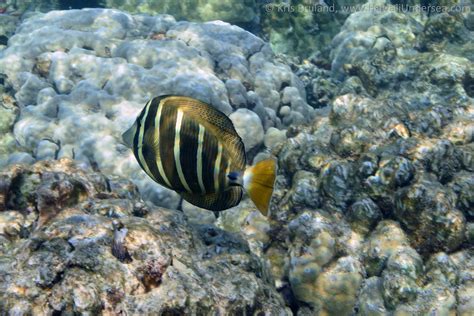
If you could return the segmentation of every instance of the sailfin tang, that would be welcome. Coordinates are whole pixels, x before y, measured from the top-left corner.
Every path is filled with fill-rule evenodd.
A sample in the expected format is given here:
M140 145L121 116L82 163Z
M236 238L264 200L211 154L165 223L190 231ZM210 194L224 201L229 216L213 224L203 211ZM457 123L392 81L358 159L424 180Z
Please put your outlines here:
M266 216L268 212L269 203L273 192L274 185L276 174L276 163L274 159L266 159L259 162L253 166L246 169L244 173L243 184L251 199L262 214Z

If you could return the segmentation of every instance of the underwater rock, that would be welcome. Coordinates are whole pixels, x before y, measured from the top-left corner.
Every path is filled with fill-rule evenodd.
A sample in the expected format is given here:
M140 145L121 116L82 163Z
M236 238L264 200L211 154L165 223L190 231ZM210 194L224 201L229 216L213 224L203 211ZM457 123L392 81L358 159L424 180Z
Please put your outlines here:
M376 80L371 81L377 90L375 96L357 89L343 95L335 95L328 110L318 112L319 116L308 126L294 126L286 131L287 140L272 150L279 158L280 175L277 182L271 213L271 246L264 252L275 267L271 270L282 290L289 286L296 300L312 303L310 308L300 305L303 313L319 314L322 306L311 297L321 297L313 291L314 278L323 272L343 254L353 256L362 263L365 273L362 277L377 277L377 281L362 288L357 301L359 308L375 315L395 312L411 314L428 313L437 309L451 313L456 307L455 283L441 284L426 281L422 272L427 268L421 259L440 251L456 251L470 246L472 238L472 228L470 224L470 180L472 176L472 147L468 128L473 102L459 86L469 67L464 61L458 63L461 75L441 86L433 83L431 59L423 60L412 51L414 57L400 58L405 64L393 72L383 74L399 76L406 70L410 75L402 80L398 76L393 83L402 81L398 87ZM312 261L313 246L309 242L318 235L314 232L308 232L303 242L288 237L297 222L305 228L311 227L311 217L323 216L334 243L335 255L322 267ZM421 86L432 91L428 99L412 91L411 81L416 76ZM411 73L417 66L427 70L417 73ZM460 127L467 127L462 133L452 134ZM304 63L301 67L303 76L307 75ZM396 68L385 63L384 70ZM376 73L366 73L369 79ZM296 220L305 215L306 221ZM355 75L345 81L354 81ZM458 135L455 142L449 138ZM366 291L377 291L369 295Z
M4 166L8 163L9 155L13 153L18 149L14 136L12 132L13 127L19 113L18 109L12 101L12 97L5 93L1 93L1 89L2 85L0 85L0 95L4 95L0 99L0 167Z
M427 170L434 173L438 177L438 181L444 184L451 180L454 174L461 169L462 163L461 153L450 141L444 140L427 140L420 143L417 150L414 154L414 158L421 163L422 163Z
M425 279L432 283L437 283L447 285L455 285L459 283L459 278L457 268L455 263L451 257L447 254L443 252L440 252L433 255L429 260L426 265L426 272Z
M469 315L472 311L472 306L466 305L467 300L472 297L472 293L465 296L465 292L459 289L465 284L462 278L467 275L472 274L472 254L469 250L457 252L451 255L442 252L434 254L427 262L425 268L425 275L423 275L417 280L417 284L420 286L417 295L416 300L398 305L395 310L396 313L421 314L426 314L438 312L445 314L452 314L456 313Z
M334 255L335 249L335 242L330 233L330 228L324 218L304 212L301 216L293 220L289 225L290 235L293 240L292 247L290 250L291 258L289 270L289 281L296 299L309 303L313 303L315 299L315 282L325 266L330 262ZM305 227L299 227L303 221L307 223Z
M402 223L405 229L409 232L412 243L418 251L423 253L441 250L448 251L453 251L461 244L465 237L465 229L466 221L462 212L455 208L455 193L448 188L442 186L428 176L421 176L414 184L398 191L395 200L395 209L394 214L398 220Z
M318 277L315 284L316 290L314 301L315 308L320 314L351 315L356 301L357 295L363 279L363 271L360 262L351 257L343 257L338 259L336 263Z
M462 270L461 275L460 273L461 278L459 287L457 292L458 302L456 310L459 315L469 315L474 309L474 303L473 305L474 295L473 296L474 288L473 275L474 267L473 256L472 252L467 254L465 259L469 262L466 263L466 268Z
M31 154L26 152L15 152L11 154L10 154L7 159L5 164L7 165L22 164L31 164L35 162L35 160Z
M365 198L358 201L351 205L346 214L347 218L354 230L358 231L362 233L367 233L372 230L382 217L382 214L379 207L369 198Z
M382 295L382 290L383 290L381 278L374 276L365 280L358 297L359 315L375 316L382 315L389 315L389 314L384 304L384 299Z
M404 233L396 222L390 221L381 221L365 243L364 250L364 258L365 266L368 276L379 276L386 266L388 258L393 254L402 249L409 246L408 241Z
M197 207L184 200L183 200L181 206L182 210L185 215L188 222L194 224L213 224L216 220L215 216L213 212L209 212L208 210Z
M240 80L234 79L230 79L225 82L225 83L227 91L228 91L229 99L230 104L235 108L238 108L247 107L248 99L247 92L245 87Z
M285 123L308 122L314 115L313 110L305 101L305 92L300 81L287 65L275 60L274 55L264 41L239 27L222 22L197 23L177 22L169 15L148 16L144 15L133 15L115 10L101 9L55 11L35 15L22 21L0 58L0 73L6 75L5 84L14 91L21 114L14 127L14 135L23 151L29 153L35 160L68 157L79 161L85 166L96 168L110 175L118 175L130 178L137 184L143 197L158 205L176 208L180 201L178 195L156 184L141 170L132 153L122 144L121 135L133 122L147 100L156 95L169 94L185 95L202 100L229 115L238 108L235 117L247 111L245 129L239 128L249 151L258 148L263 141L265 129L275 126L281 129L285 127L275 113L283 104L281 94L285 88L293 88L292 119Z
M308 207L315 208L319 207L321 203L320 190L320 185L318 182L316 177L310 172L302 170L296 172L293 177L292 182L292 187L288 193L291 197L289 203L293 209L303 209Z
M397 251L390 256L386 264L386 268L382 274L382 279L383 295L386 305L389 309L393 309L402 303L410 302L414 300L420 290L416 282L419 275L422 271L422 260L419 254L413 249L408 247Z
M8 42L8 39L14 34L16 26L18 22L18 18L13 16L4 14L0 14L0 51L5 48ZM1 2L0 4L0 10L1 8Z
M322 108L328 106L336 96L340 95L340 82L331 77L331 72L327 68L330 62L324 60L325 64L320 61L316 57L312 57L308 60L303 60L303 62L297 59L289 59L288 57L284 59L294 69L296 69L295 72L302 81L305 86L308 104L315 108Z
M352 192L353 183L351 183L353 178L353 167L350 163L344 162L331 162L325 165L321 173L322 173L323 179L321 184L321 188L322 192L338 206L346 206L347 202L352 199L353 190Z
M252 252L262 257L262 252L268 245L269 241L270 225L267 218L260 213L250 199L244 199L239 205L220 213L219 218L215 221L216 226L226 231L239 234L245 237Z
M351 14L346 20L339 33L333 38L331 55L332 65L331 69L337 78L342 78L344 75L344 65L358 65L364 60L369 61L373 60L376 55L380 56L385 62L390 62L397 56L405 56L413 53L416 42L416 35L422 32L422 25L412 17L397 11L396 9L375 11L369 7L374 4L370 3L365 4L370 8ZM366 78L361 79L366 89L373 90L374 78Z
M472 137L473 102L472 83L472 32L468 33L458 23L466 20L467 14L450 13L451 18L443 17L453 23L444 26L437 22L429 22L436 14L422 15L401 11L386 1L370 1L363 9L350 15L339 34L333 39L329 61L319 53L307 60L289 59L289 63L304 84L309 104L322 109L316 110L317 116L309 125L293 126L286 131L287 140L271 149L279 160L279 171L270 216L270 246L264 253L273 265L272 272L281 291L291 291L295 298L298 313L311 315L329 313L321 304L322 293L314 290L314 282L343 256L351 256L362 265L361 291L356 294L357 315L455 313L459 303L469 311L467 300L471 282L466 282L462 304L455 275L470 269L464 264L457 264L453 252L469 256L473 238L471 186L474 168ZM325 241L311 242L327 231L331 232L331 249L329 259L320 265L313 254L326 252ZM283 122L291 112L292 87L283 90L283 106L277 111ZM431 23L445 32L438 32L437 44L431 46L423 44L426 28ZM439 273L429 260L441 252L449 253L450 260L438 259L446 264L446 269ZM370 5L385 5L387 10L371 10ZM460 48L453 48L460 34Z
M246 312L285 315L291 314L277 293L261 260L249 250L247 242L238 236L210 225L188 225L181 212L142 204L147 210L139 217L133 215L141 203L136 187L126 180L107 179L104 175L79 167L67 158L57 161L42 161L28 167L9 167L1 172L1 187L5 189L6 210L0 212L0 230L2 262L0 289L0 310L9 313L23 312L33 314L67 312L100 314L133 313L193 313ZM112 254L114 239L113 223L118 219L127 230L122 241L130 256L128 261L121 261Z
M473 38L470 21L473 18L469 16L469 11L456 10L459 12L443 12L438 14L430 15L430 18L426 22L422 34L420 34L419 45L422 50L435 51L445 51L451 55L460 56L465 56L474 57L468 52L472 52L473 47L472 38Z
M21 15L27 12L34 11L46 12L52 10L59 10L61 1L51 0L40 1L30 0L9 0L5 1L6 6L6 12L15 16Z
M48 140L43 140L38 143L37 149L36 147L35 158L38 160L42 160L55 159L59 150L59 145L55 143Z
M474 179L471 173L464 171L457 173L450 184L450 186L455 193L457 198L456 203L457 208L464 212L465 217L471 220L474 218Z
M15 237L19 237L19 236L24 224L24 219L21 213L14 211L4 211L0 213L0 234L4 236Z
M242 139L244 145L247 152L253 149L255 149L263 143L264 135L264 130L260 119L257 114L247 109L239 109L232 113L229 117L233 124L237 132Z
M323 48L329 45L331 40L339 31L344 21L351 12L342 8L347 2L319 2L300 0L287 1L275 0L261 1L262 5L261 10L261 26L264 34L272 45L272 49L276 52L294 56L300 56L307 57L314 53L315 50ZM356 5L365 2L356 0L349 3Z
M272 149L282 143L287 139L285 130L278 130L277 128L271 127L267 130L267 131L264 138L264 144L266 148Z

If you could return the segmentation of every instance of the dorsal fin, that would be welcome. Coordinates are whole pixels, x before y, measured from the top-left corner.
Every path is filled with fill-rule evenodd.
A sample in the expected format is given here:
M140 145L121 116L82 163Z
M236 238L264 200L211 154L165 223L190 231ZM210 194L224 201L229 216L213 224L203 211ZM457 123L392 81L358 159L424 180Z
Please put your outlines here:
M215 129L215 133L222 133L229 134L229 136L240 138L235 129L232 122L224 113L203 102L189 97L179 96L167 96L160 99L164 106L172 105L180 107L186 114L191 116L198 122L208 128Z

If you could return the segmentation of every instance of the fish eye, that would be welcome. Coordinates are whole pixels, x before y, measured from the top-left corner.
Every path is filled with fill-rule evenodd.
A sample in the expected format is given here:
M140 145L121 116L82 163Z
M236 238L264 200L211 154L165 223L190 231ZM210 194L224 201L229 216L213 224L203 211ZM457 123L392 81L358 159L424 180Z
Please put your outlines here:
M232 172L230 173L229 173L227 177L229 178L229 179L234 181L238 179L238 174L236 172Z

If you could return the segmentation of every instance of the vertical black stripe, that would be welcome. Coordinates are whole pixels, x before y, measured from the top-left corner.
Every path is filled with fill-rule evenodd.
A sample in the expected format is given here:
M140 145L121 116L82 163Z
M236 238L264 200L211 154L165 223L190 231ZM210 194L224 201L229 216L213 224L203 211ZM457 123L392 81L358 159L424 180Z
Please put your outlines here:
M224 210L237 205L240 201L242 197L242 192L243 192L241 187L234 186L225 191L218 193L215 200L210 203L209 208L209 209L213 210L218 211Z
M159 142L164 145L160 147L160 153L162 161L164 171L171 185L173 190L180 192L185 190L179 178L174 159L174 154L173 150L174 146L176 122L177 116L177 108L169 105L163 104L162 114L160 122L160 138Z
M155 119L157 111L158 105L158 104L156 101L156 99L153 99L150 106L147 117L145 120L145 131L148 131L152 129L150 128L154 128L155 124Z
M228 164L227 153L224 145L221 162L220 166L219 181L219 187L221 191L224 191L226 188L226 180L227 174L226 176L226 171Z
M204 134L203 151L203 183L207 193L215 192L214 185L214 165L216 160L218 148L216 147L218 146L216 137L210 133L206 130Z
M138 148L140 144L139 133L141 126L141 121L144 115L145 115L146 107L148 103L148 101L145 106L142 110L136 121L137 125L137 126L133 140L133 152L137 161L142 169L145 170L144 166L143 166L141 161L140 161L138 152Z
M158 173L155 171L156 167L156 163L154 161L153 135L154 117L156 116L156 112L157 108L154 104L152 99L147 116L145 119L145 123L142 148L142 153L145 160L150 171L157 180L162 180ZM161 184L164 181L160 181Z
M134 138L134 153L136 158L143 170L145 169L142 163L139 158L138 151L138 146L141 145L142 147L142 154L148 167L148 169L152 174L155 180L162 185L166 186L166 185L158 171L156 163L156 155L154 143L154 127L155 123L154 119L156 115L157 111L157 103L155 98L147 103L139 116L137 120L137 130L136 134ZM141 126L141 122L146 111L146 106L151 102L145 122L143 138L141 141L139 138L139 133Z
M198 147L198 143L199 125L192 119L184 115L180 133L181 137L181 144L180 159L183 172L186 181L190 188L192 192L197 193L201 193L197 175L197 163L196 156Z
M157 182L162 185L167 187L166 183L161 176L158 169L156 162L156 153L154 145L153 147L154 131L154 127L146 132L145 139L143 147L142 152L147 164L150 171L153 175Z
M159 103L159 100L156 98L152 100L148 114L146 119L145 117L145 130L143 147L142 152L147 164L150 171L158 182L163 186L167 186L160 174L156 162L156 149L154 145L155 140L154 139L155 120ZM161 143L159 143L159 147L161 147Z
M243 192L242 187L236 187L234 186L225 191L225 194L226 198L221 200L222 201L220 205L217 207L221 209L221 210L228 209L228 208L236 206L241 201Z

